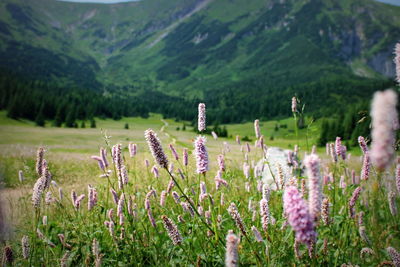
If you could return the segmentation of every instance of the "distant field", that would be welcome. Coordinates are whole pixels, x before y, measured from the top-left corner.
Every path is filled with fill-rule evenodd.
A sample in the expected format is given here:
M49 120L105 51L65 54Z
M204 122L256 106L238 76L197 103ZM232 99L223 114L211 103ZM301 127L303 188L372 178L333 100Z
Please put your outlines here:
M86 122L87 128L60 128L51 126L51 122L47 122L45 127L36 127L33 122L25 120L14 120L7 117L5 111L0 111L0 149L0 172L7 186L15 184L18 170L33 164L36 151L39 146L46 147L51 164L64 165L63 169L68 168L67 172L61 171L59 180L71 183L84 180L79 177L80 171L90 176L92 171L96 166L89 157L97 153L100 147L105 146L104 133L111 137L111 145L120 143L126 146L130 142L137 143L139 152L145 153L146 157L150 157L144 137L144 131L149 128L155 129L165 146L173 144L180 149L184 147L189 148L189 154L193 149L193 139L196 135L193 131L193 127L186 126L186 131L181 130L184 122L177 122L171 119L163 120L161 115L153 114L148 118L123 118L117 121L109 119L96 119L96 129L88 128L90 123ZM285 149L292 149L297 142L303 151L307 150L306 138L307 130L303 129L298 132L298 142L296 137L293 117L278 121L260 122L261 131L265 138L265 143L269 146L279 147ZM249 143L254 146L255 136L253 122L248 123L223 125L227 127L230 138L220 138L217 142L211 136L207 136L207 144L211 157L214 161L222 149L221 140L226 141L232 148L232 155L234 159L242 159L243 155L235 139L237 134L242 138L246 136L250 139ZM318 122L311 124L308 130L308 150L317 141L319 133ZM76 166L80 164L90 164L90 168ZM130 129L123 128L127 122ZM324 147L318 150L324 151ZM163 127L163 133L160 132Z

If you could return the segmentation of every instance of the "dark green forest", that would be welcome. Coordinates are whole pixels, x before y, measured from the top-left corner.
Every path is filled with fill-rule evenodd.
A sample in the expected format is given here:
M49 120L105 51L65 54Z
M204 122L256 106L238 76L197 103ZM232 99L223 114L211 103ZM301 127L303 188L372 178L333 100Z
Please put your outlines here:
M311 116L316 120L323 119L319 145L323 145L328 141L334 140L337 134L350 142L354 146L359 135L369 136L369 101L374 91L384 89L394 85L391 81L384 80L348 79L323 79L317 81L284 88L263 88L259 81L239 82L223 89L210 91L205 95L205 99L187 99L170 96L150 88L128 88L88 89L76 87L64 87L57 84L38 80L32 81L4 71L0 77L0 109L6 110L9 117L16 119L22 118L35 121L37 125L43 126L45 120L51 120L54 126L61 127L78 127L77 121L89 121L88 126L95 126L94 117L109 118L117 120L124 116L134 116L149 117L149 112L160 113L165 118L188 121L195 125L196 121L197 104L203 100L207 106L207 119L209 125L216 125L224 123L240 123L258 118L265 120L285 118L291 116L290 101L292 96L296 96L305 108L305 114ZM214 127L218 134L223 136L228 135L220 129Z

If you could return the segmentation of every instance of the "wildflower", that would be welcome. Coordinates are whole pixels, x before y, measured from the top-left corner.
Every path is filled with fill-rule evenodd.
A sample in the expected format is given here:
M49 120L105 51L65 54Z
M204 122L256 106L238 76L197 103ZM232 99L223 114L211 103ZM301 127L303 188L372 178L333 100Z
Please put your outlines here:
M285 178L283 172L283 170L280 164L278 162L276 165L278 182L279 182L281 189L283 189L285 182Z
M99 243L95 237L92 242L92 253L95 258L99 258L100 254Z
M156 165L154 165L151 170L151 171L156 179L157 178L159 177L159 173L158 169Z
M311 150L311 154L316 154L317 148L315 145L313 145Z
M287 217L289 223L296 232L296 238L299 242L304 243L309 247L315 242L316 236L315 228L312 215L311 216L309 212L306 203L299 192L295 186L290 186L286 188L284 195L284 210Z
M368 237L367 235L365 226L361 225L363 226L359 226L359 233L362 240L368 244L371 244L371 242Z
M365 258L366 255L373 255L375 254L373 250L371 248L365 247L361 249L360 254L360 258L363 258L361 259Z
M107 153L106 149L102 148L100 148L100 152L101 158L105 167L108 167L109 165L107 158Z
M24 259L28 259L29 258L30 250L29 240L28 236L24 235L22 238L21 243L22 250L22 254Z
M266 232L267 231L270 218L269 208L268 204L268 200L264 198L259 202L260 208L261 222L263 230Z
M218 161L219 169L221 172L225 171L225 162L224 155L220 154L219 156L218 154Z
M10 246L5 246L3 250L3 262L6 267L7 263L11 265L13 264L14 259L13 252Z
M329 212L329 199L327 198L325 198L322 203L321 212L322 221L323 221L325 225L328 225L330 223Z
M346 176L342 175L340 180L339 187L343 189L345 189L347 185L345 181L345 177Z
M363 163L362 167L361 176L361 180L368 180L370 171L370 157L368 152L367 151L364 155Z
M235 221L236 225L242 233L244 235L246 235L246 230L244 224L236 206L235 203L232 202L229 207L228 210L229 213L233 220Z
M297 111L297 100L295 96L293 97L292 98L292 103L291 108L293 113L296 113Z
M179 159L178 153L177 152L172 144L169 144L169 149L170 147L171 152L175 159L176 160L178 161Z
M123 165L121 169L121 175L119 183L120 188L121 190L123 186L128 184L129 180L127 169L125 165Z
M93 208L97 203L97 190L93 187L90 185L88 185L88 210L92 210Z
M168 234L174 245L178 245L181 244L182 240L182 238L177 227L173 221L166 216L164 215L161 216L164 226L168 233Z
M132 158L137 154L137 145L132 143L129 143L128 148L131 159Z
M337 154L335 150L335 147L333 143L331 143L330 146L330 151L331 157L333 162L336 163L338 160Z
M218 139L218 135L213 131L211 133L215 141L216 140Z
M396 171L396 188L397 188L399 195L400 193L400 164L397 164Z
M63 191L61 187L58 189L59 193L59 201L61 202L63 199Z
M145 131L145 137L147 141L150 150L156 162L163 168L167 169L168 167L168 160L166 156L159 140L156 134L152 129L149 129Z
M110 191L113 197L113 200L115 204L118 204L119 196L118 198L117 192L113 189L111 187Z
M320 160L317 155L310 155L305 158L304 163L307 169L308 180L309 200L309 206L310 214L315 220L318 219L320 213L322 197L321 187L320 162Z
M183 150L183 162L184 166L187 166L188 164L188 150L189 149L185 148Z
M378 170L383 171L391 164L395 154L394 148L395 140L395 132L398 128L398 118L396 106L397 102L397 94L391 90L387 90L382 92L375 92L371 108L372 126L372 130L371 134L372 138L371 149L371 160Z
M397 208L395 200L395 193L393 192L389 192L388 195L388 199L390 211L393 216L396 216L397 214Z
M170 179L170 180L167 187L167 193L169 194L174 186L175 186L175 184L173 180L174 179Z
M206 107L204 103L199 103L198 108L198 131L201 132L206 130Z
M33 188L32 201L32 203L35 208L39 208L40 207L41 199L45 186L45 182L43 178L44 177L40 177L36 182Z
M24 177L23 172L24 171L20 170L18 172L19 181L22 182L24 181Z
M361 149L363 153L364 154L368 152L368 148L365 140L364 137L360 136L358 138L358 142Z
M124 193L122 193L119 199L117 206L117 216L121 216L122 213L123 215L123 211L124 205L125 197Z
M43 162L45 149L43 147L39 147L37 151L36 167L36 171L40 178L42 175Z
M82 194L81 195L77 197L75 201L74 206L76 209L80 209L79 208L81 204L81 201L86 197L84 196L86 195Z
M48 205L50 205L53 201L52 193L49 191L46 193L45 199L45 203Z
M237 267L239 266L238 247L240 240L236 235L232 233L228 233L226 237L226 246L225 265L227 267Z
M259 139L261 136L260 130L259 121L257 118L254 122L254 126L256 138Z
M361 187L357 187L353 192L352 196L349 201L349 207L350 217L353 218L354 218L355 214L354 205L355 207L356 202L359 197L361 190L362 190Z
M400 43L397 43L395 47L395 51L394 52L395 56L394 60L396 68L396 79L399 84L400 84Z
M337 157L340 157L342 154L342 146L341 139L340 137L336 137L335 146L335 152Z
M90 157L98 162L99 169L100 168L103 172L105 169L104 163L102 158L98 156L92 156Z
M204 136L200 136L198 137L197 137L194 143L196 160L197 173L202 174L206 173L207 172L209 168L208 163L208 154L207 149L205 145L206 140Z
M249 144L250 143L246 142L246 152L249 153L250 153L251 149Z
M256 227L254 226L252 226L251 229L253 232L255 238L257 242L263 242L263 239L260 233Z
M185 223L185 220L184 220L182 215L178 215L178 222L181 223Z
M400 254L397 250L392 247L389 247L386 249L392 260L395 267L400 267Z
M165 206L165 202L167 194L167 191L163 190L161 193L160 198L160 206Z
M44 159L43 158L42 165L42 177L45 183L44 185L44 189L48 189L51 183L52 176L51 175L50 170L49 172L47 161Z
M266 184L264 184L262 188L262 195L263 199L267 200L268 201L269 201L270 195L270 189L268 185Z
M244 176L248 179L250 176L250 167L246 162L244 163L243 164L243 168Z

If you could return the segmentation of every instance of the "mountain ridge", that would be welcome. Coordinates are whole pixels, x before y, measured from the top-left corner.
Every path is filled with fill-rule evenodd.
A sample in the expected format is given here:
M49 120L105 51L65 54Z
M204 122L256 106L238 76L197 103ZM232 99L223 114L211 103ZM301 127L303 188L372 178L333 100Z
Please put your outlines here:
M151 0L106 5L87 3L72 3L49 0L5 0L0 5L0 66L31 78L56 82L63 85L93 88L102 92L124 90L127 94L138 95L144 90L154 90L169 96L180 97L188 100L199 99L210 101L211 107L222 116L227 104L227 92L231 92L232 104L239 104L240 98L251 103L246 106L266 116L286 115L278 108L276 112L265 107L261 100L269 102L271 97L286 97L291 94L308 95L307 85L318 86L332 92L326 97L333 98L339 91L336 80L345 80L354 85L354 95L362 97L363 82L388 84L395 74L392 56L394 44L400 39L400 8L368 0L256 0L249 3L243 0L173 0L169 1ZM255 95L262 95L259 99L253 101ZM304 88L302 92L295 88Z

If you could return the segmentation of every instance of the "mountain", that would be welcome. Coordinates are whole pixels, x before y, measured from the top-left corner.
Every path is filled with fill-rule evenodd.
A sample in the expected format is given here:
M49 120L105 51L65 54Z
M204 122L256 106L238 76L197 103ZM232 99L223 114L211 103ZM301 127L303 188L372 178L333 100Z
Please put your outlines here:
M320 110L338 103L347 103L370 96L373 91L389 85L394 77L393 50L395 43L400 40L400 8L370 0L171 0L151 0L105 5L101 4L73 3L50 0L3 0L0 4L0 67L19 75L35 80L43 80L69 86L77 86L101 91L116 90L135 95L148 90L187 101L198 99L206 101L219 121L235 121L262 116L268 117L288 114L287 103L280 100L297 94L307 100L310 110Z

